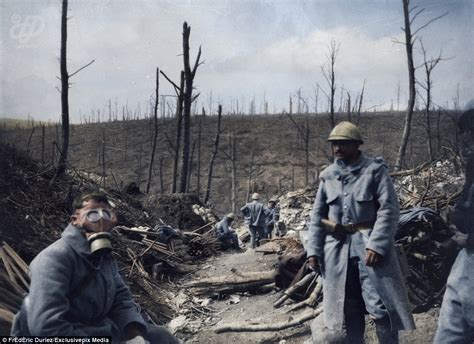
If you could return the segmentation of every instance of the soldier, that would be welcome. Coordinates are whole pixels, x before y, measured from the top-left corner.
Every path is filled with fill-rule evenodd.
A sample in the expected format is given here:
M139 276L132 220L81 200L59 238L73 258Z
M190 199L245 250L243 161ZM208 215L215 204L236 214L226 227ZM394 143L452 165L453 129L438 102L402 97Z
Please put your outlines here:
M231 248L239 249L238 237L234 230L232 230L231 225L235 217L234 213L229 213L216 225L217 235L218 239L220 240L224 247L228 247L230 242Z
M474 168L474 98L466 106L458 122L461 134L461 150L462 156L466 163L466 181L461 196L450 215L450 220L459 232L454 238L462 248L458 255L449 275L439 317L438 328L434 340L434 344L465 343L474 343L474 298L472 292L474 285Z
M127 287L119 273L119 269L112 255L111 235L110 231L118 221L106 195L94 192L79 195L74 201L70 223L63 232L61 238L40 252L30 265L31 285L19 311L14 318L11 335L16 336L112 336L112 343L176 343L181 342L164 328L148 324L143 319Z
M251 239L251 248L253 249L260 244L260 239L264 237L265 215L264 208L263 204L259 202L260 196L257 192L252 195L252 202L248 203L241 208L241 211L244 216L245 223L248 227L250 233Z
M275 226L275 225L279 219L279 210L277 206L276 207L277 200L272 198L268 202L267 208L265 210L265 238L269 239L272 237L272 233Z
M380 342L385 344L398 343L398 331L411 329L415 327L408 300L403 278L394 246L394 238L397 228L399 213L399 204L388 169L382 158L371 158L360 151L359 146L363 143L359 129L350 122L342 122L333 128L328 139L331 144L335 162L322 172L320 183L311 215L307 252L309 265L314 269L320 268L323 279L323 291L324 321L328 336L343 332L350 339L350 343L363 343L365 324L364 315L367 311L376 324L376 332Z

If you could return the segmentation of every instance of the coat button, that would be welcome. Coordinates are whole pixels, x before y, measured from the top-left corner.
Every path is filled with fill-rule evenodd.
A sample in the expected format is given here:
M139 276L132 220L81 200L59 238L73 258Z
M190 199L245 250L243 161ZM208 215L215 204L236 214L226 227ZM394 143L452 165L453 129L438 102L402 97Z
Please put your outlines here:
M344 209L348 209L348 206L346 205L343 206Z
M349 194L346 192L345 191L343 195L346 196Z

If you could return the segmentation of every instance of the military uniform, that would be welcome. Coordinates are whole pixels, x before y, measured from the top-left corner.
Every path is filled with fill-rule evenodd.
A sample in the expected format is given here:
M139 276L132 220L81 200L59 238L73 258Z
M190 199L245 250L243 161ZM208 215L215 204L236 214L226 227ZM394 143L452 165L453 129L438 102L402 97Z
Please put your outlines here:
M463 239L458 241L463 248L458 254L447 281L446 290L441 307L438 326L434 341L435 344L445 344L456 343L463 344L474 343L474 299L473 295L474 279L474 186L472 178L474 173L474 156L471 155L467 162L466 171L466 183L462 195L457 203L451 216L452 221L461 234L457 235Z
M132 298L129 290L119 273L117 263L110 253L97 258L92 256L89 244L81 231L70 224L64 231L61 238L38 254L30 266L31 283L29 293L25 298L19 311L14 318L11 335L16 336L111 336L113 344L123 341L125 327L133 323L141 327L147 334L145 338L151 342L170 343L179 343L180 341L174 337L164 328L150 325L145 322Z
M229 223L229 219L226 217L220 221L216 226L217 236L220 241L225 245L229 243L231 244L233 248L239 248L238 238L236 233L232 230L231 229Z
M364 326L364 312L367 311L375 321L379 338L389 338L386 342L398 342L398 330L406 330L415 328L407 297L403 278L394 246L394 238L397 228L399 213L399 204L388 169L381 158L371 158L360 152L360 158L352 165L346 165L339 159L322 172L321 179L311 216L307 249L308 257L316 256L320 265L323 279L324 313L325 326L334 331L345 329L352 343L363 342ZM328 234L322 223L321 219L328 219L333 222L356 230L352 233L347 233L342 239ZM366 249L372 250L384 257L376 265L368 267L365 263Z
M267 238L271 238L272 232L274 228L276 222L278 221L279 217L279 213L276 205L272 208L266 208L265 211L265 219L266 217L265 226L265 237Z
M265 217L264 207L262 203L258 202L258 200L253 200L253 201L243 206L240 210L244 216L244 220L248 227L251 237L251 247L254 248L259 245L260 239L264 237Z

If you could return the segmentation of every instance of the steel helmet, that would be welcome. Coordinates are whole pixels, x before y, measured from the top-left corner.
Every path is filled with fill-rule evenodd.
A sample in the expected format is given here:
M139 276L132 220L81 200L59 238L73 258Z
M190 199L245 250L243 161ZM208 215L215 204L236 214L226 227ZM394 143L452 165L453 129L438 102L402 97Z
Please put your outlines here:
M347 121L342 121L335 126L332 130L328 138L328 141L345 140L356 141L360 143L363 143L362 137L358 127L351 123Z
M227 218L231 220L234 220L235 218L235 217L234 213L230 213L226 215L226 219Z
M259 200L260 198L260 197L259 193L253 193L252 196L252 200Z
M474 129L474 99L471 99L465 106L463 110L463 112L458 121L458 125L461 131L466 131Z

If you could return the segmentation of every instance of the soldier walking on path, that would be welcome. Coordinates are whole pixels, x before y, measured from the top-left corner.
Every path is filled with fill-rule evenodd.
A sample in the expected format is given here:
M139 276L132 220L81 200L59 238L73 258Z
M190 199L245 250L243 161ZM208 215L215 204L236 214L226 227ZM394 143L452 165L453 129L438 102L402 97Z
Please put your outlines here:
M319 186L311 216L307 251L309 265L314 269L320 268L323 279L323 291L324 323L328 338L337 333L344 333L351 343L363 343L365 327L364 313L368 313L375 323L379 342L385 344L398 343L398 331L414 329L415 324L411 313L404 282L394 244L394 238L397 228L399 213L399 202L388 169L382 158L371 158L360 151L359 147L363 142L359 129L350 122L341 122L332 130L328 139L331 144L335 162L322 172ZM328 342L319 338L317 342Z

